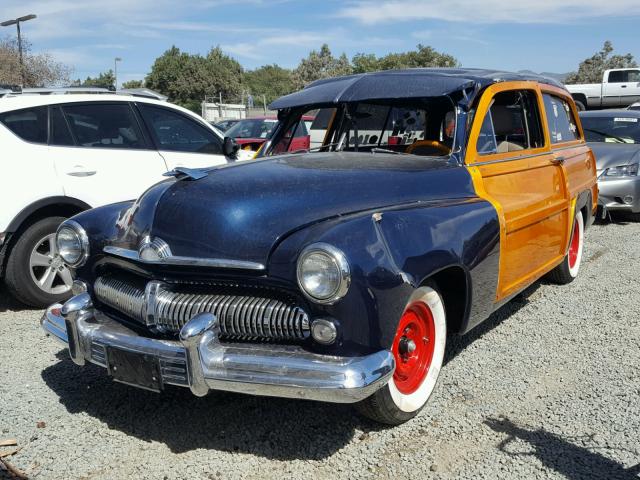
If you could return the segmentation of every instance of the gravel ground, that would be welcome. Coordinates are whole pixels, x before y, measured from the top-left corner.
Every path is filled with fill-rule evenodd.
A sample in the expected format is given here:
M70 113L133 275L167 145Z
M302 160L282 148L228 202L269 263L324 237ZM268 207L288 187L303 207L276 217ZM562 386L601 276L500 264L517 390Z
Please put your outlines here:
M60 479L79 478L279 478L500 478L639 479L640 469L640 299L638 295L640 255L640 224L596 225L587 232L583 269L577 281L565 287L538 283L494 314L487 322L465 337L454 340L436 392L420 416L401 427L386 429L355 416L350 407L219 393L200 399L177 387L158 395L111 382L99 367L76 367L56 342L45 338L38 325L40 311L22 309L0 291L0 438L17 438L22 450L8 459L32 478Z

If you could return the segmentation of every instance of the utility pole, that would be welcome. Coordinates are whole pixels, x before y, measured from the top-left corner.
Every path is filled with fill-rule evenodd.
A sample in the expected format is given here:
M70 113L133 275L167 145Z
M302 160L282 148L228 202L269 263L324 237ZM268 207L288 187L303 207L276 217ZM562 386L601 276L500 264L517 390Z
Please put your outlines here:
M0 26L5 26L16 25L17 31L18 46L19 52L20 71L22 87L24 87L25 81L25 75L23 59L22 47L21 34L20 23L37 18L36 14L31 14L25 16L10 20L5 21L0 23Z
M114 73L115 87L116 91L118 87L117 72L117 66L118 62L122 61L122 58L120 57L115 57L114 60Z

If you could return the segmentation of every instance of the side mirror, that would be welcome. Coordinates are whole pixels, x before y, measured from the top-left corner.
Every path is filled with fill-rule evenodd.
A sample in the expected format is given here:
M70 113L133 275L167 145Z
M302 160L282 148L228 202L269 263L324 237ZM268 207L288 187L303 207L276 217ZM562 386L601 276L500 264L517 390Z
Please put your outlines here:
M229 137L225 137L223 143L223 154L227 157L235 158L238 151L240 147L236 142L234 138Z

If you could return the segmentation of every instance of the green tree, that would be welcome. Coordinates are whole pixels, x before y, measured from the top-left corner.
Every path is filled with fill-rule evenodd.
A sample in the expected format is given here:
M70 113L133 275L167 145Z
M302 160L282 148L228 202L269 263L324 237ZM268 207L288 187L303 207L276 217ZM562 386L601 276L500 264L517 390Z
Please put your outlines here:
M77 86L88 87L110 87L115 85L115 76L113 70L109 70L101 73L96 77L92 77L88 76L84 81L79 79L78 79L72 83Z
M292 71L274 64L263 66L251 71L247 71L244 76L244 87L247 92L253 94L257 103L259 102L259 98L264 94L267 104L279 97L290 93L295 90L295 86Z
M628 53L625 55L611 55L614 50L611 41L605 41L602 49L591 57L586 59L579 64L578 71L570 73L565 80L565 84L588 83L598 83L602 82L603 75L605 70L617 68L632 68L638 66L632 54Z
M192 55L185 52L181 52L179 48L173 46L155 60L150 72L145 79L145 86L168 96L171 101L199 112L199 106L206 96L217 96L222 95L223 99L238 97L241 91L241 79L243 71L241 65L234 59L224 54L219 47L214 48L204 57L198 54Z
M71 68L57 61L48 53L32 54L30 42L23 38L22 42L25 77L24 87L41 87L68 85ZM0 84L15 85L22 85L22 80L17 41L11 37L5 37L0 40Z
M352 66L348 59L344 53L339 57L335 58L327 44L323 44L320 51L312 51L307 58L303 59L293 73L293 80L296 88L301 88L310 83L317 80L337 76L352 74Z
M431 47L419 44L414 51L398 53L392 53L377 58L375 54L368 54L360 53L355 55L352 61L354 73L363 73L371 71L409 68L428 67L455 67L459 66L459 62L452 56L448 54L438 52Z
M145 83L141 80L130 80L122 83L122 88L125 89L130 89L143 88Z

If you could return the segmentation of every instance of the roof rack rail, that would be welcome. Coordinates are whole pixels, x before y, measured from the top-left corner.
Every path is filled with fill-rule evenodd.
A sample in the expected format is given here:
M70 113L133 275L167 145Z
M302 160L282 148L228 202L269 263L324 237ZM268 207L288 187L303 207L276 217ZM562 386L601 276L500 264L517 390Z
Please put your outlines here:
M153 99L162 101L166 101L168 97L148 88L139 88L116 90L114 86L108 87L92 87L74 86L62 87L40 88L26 88L22 89L0 85L0 97L4 96L29 95L53 95L76 94L110 94L127 95Z

